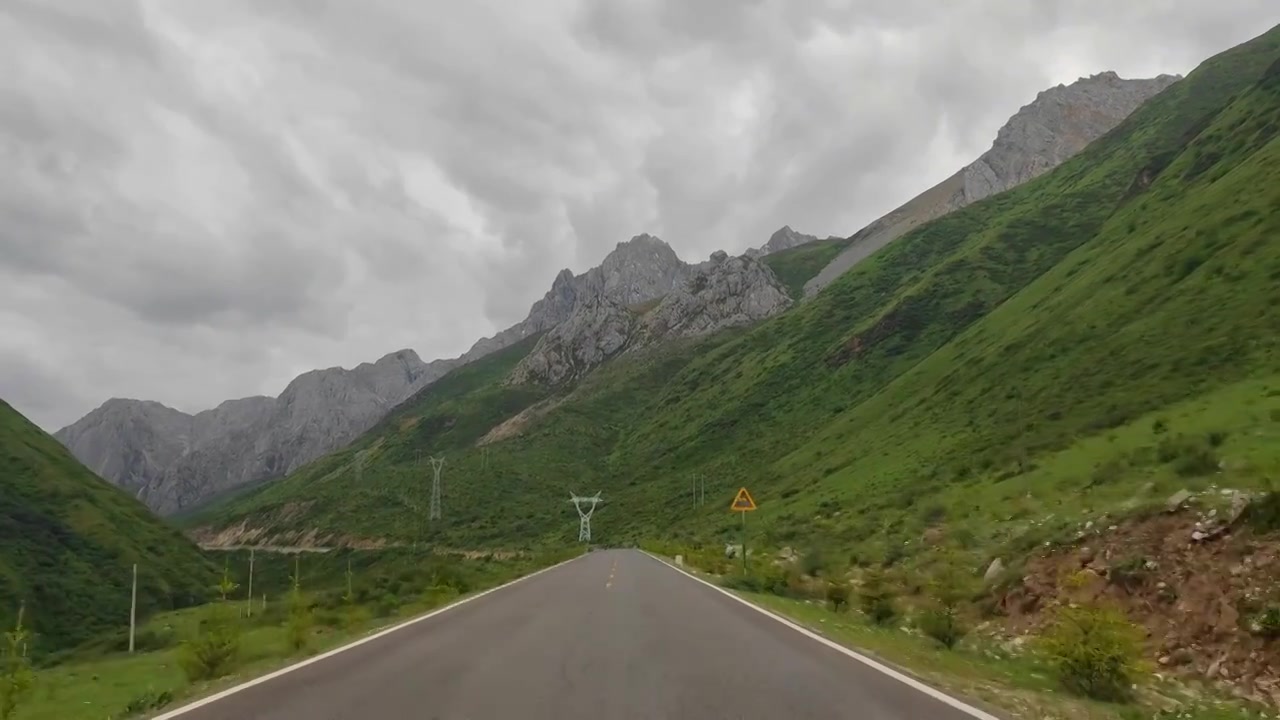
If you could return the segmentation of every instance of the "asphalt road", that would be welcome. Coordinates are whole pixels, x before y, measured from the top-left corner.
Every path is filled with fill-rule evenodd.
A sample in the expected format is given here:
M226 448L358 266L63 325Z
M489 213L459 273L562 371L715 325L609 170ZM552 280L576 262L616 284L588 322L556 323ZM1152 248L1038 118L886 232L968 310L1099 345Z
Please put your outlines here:
M972 716L769 618L638 551L615 550L594 553L401 630L176 716L182 720L583 720L637 719L740 720L754 719L973 720Z

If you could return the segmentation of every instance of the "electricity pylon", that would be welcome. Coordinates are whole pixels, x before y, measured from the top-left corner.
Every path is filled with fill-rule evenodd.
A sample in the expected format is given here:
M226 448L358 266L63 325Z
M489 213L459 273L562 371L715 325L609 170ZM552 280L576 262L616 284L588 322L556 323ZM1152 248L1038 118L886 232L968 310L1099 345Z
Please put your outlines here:
M601 502L600 491L593 496L581 496L571 493L571 497L570 501L574 504L580 517L580 523L579 542L590 542L591 538L590 519L598 503ZM588 505L585 509L583 505Z
M445 461L443 457L437 458L431 455L430 460L434 473L430 502L429 519L433 520L442 518L440 479L443 466Z

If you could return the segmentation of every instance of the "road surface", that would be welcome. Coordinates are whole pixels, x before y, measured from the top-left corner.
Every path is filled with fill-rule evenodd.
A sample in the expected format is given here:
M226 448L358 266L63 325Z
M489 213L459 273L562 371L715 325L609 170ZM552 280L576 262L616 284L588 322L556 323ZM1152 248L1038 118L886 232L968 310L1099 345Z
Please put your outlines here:
M599 551L367 643L172 717L182 720L719 720L834 720L973 720L974 716L818 642L635 550Z

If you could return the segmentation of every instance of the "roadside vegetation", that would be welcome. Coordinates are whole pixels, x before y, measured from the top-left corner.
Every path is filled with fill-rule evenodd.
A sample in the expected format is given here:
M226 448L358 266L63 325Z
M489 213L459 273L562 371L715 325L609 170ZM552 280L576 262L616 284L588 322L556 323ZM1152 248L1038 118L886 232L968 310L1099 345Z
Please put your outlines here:
M641 547L671 562L678 556L686 571L734 591L759 606L782 615L815 632L931 684L1015 717L1039 720L1134 720L1186 718L1192 720L1260 719L1272 716L1267 705L1233 697L1204 684L1156 674L1143 656L1143 630L1118 607L1104 601L1059 604L1038 633L1012 640L990 631L994 623L988 599L999 580L986 581L952 556L942 555L927 575L876 567L853 568L822 564L823 581L809 573L813 568L801 557L763 555L753 558L746 574L738 563L726 562L724 549L687 547L665 542L649 542ZM831 603L833 587L852 601Z
M135 654L127 653L127 615L124 627L49 659L39 669L15 661L12 649L23 644L12 636L0 649L0 718L7 720L64 720L71 717L110 720L146 716L320 652L580 553L581 549L566 546L504 558L444 556L401 550L290 554L255 553L252 598L248 598L248 552L216 553L227 571L209 591L214 600L201 606L156 614L137 628ZM2 714L9 698L14 698L12 715Z

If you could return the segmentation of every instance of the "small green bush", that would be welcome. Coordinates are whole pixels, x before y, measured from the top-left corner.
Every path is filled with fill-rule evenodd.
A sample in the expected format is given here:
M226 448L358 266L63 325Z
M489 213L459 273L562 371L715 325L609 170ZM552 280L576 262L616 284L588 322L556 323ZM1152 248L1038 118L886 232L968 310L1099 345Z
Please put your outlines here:
M1068 691L1103 701L1124 702L1131 698L1133 683L1141 669L1142 631L1117 610L1100 606L1063 607L1040 639L1042 649L1053 665L1060 683Z
M25 607L20 607L14 629L5 633L3 647L0 647L0 720L9 720L13 717L22 701L28 696L34 686L34 676L27 650L30 634L23 624Z
M862 583L858 591L859 606L862 611L874 625L887 625L897 617L899 613L894 593L883 572L877 569L868 569L864 574Z
M314 621L311 609L301 589L299 577L296 570L288 599L288 618L286 626L286 637L289 649L294 653L306 650L309 644L310 634Z
M917 627L928 636L939 642L947 649L951 649L969 632L963 618L967 599L974 594L976 584L969 575L961 571L955 557L948 557L941 568L931 576L926 584L929 604L917 618Z
M955 608L935 607L928 607L920 613L916 619L916 625L925 635L935 640L948 649L952 649L967 633L967 628L962 622Z
M1251 503L1245 512L1245 521L1260 532L1267 532L1280 531L1280 492L1274 491Z
M215 603L207 609L207 616L201 623L195 637L183 643L179 650L178 663L189 681L193 682L216 679L230 673L238 664L240 649L240 630L235 608L227 604Z
M837 613L842 612L848 607L849 587L844 583L831 582L827 584L825 596L828 603L832 611Z
M132 699L122 710L122 714L126 716L138 715L165 707L172 703L174 699L173 693L167 690L158 692L149 690Z
M1280 639L1280 605L1273 604L1266 607L1258 614L1254 623L1256 634L1269 640Z

